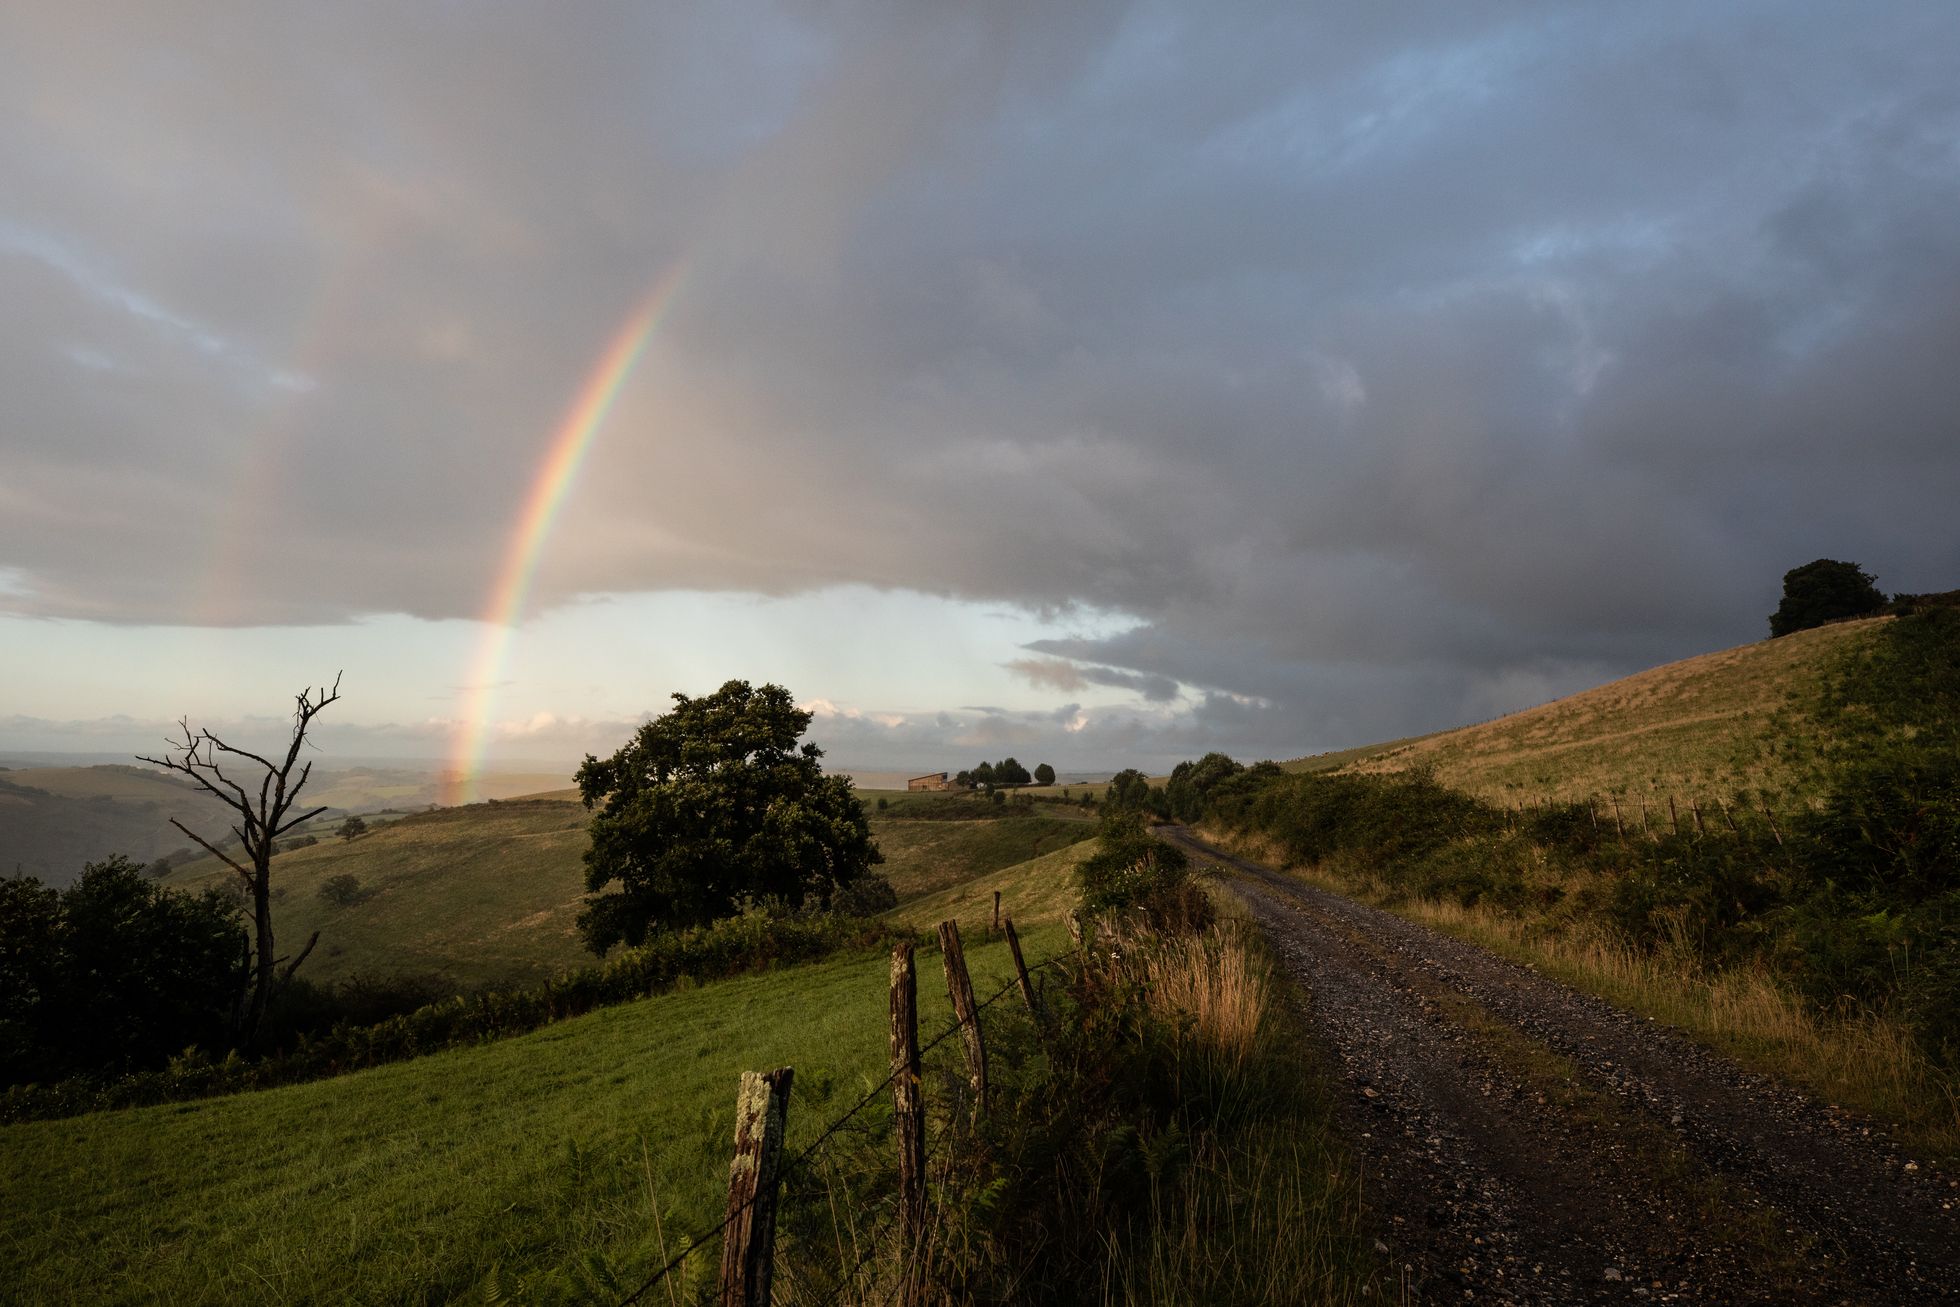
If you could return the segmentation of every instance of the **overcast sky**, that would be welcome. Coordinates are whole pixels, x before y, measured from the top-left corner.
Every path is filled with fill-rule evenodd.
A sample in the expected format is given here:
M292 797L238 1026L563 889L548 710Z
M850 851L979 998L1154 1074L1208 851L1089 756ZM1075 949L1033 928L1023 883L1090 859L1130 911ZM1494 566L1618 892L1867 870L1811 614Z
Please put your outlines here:
M558 513L490 707L493 760L560 760L617 746L629 721L732 676L781 682L820 713L812 735L850 766L959 766L1008 752L1068 769L1164 764L1209 749L1282 758L1481 719L1666 660L1762 637L1784 570L1822 555L1859 561L1890 591L1960 586L1960 11L1945 3L1112 5L28 4L0 10L0 749L143 746L181 712L221 724L279 712L298 685L346 670L329 751L442 757L465 715L498 570L552 434L619 326L664 275L679 285Z

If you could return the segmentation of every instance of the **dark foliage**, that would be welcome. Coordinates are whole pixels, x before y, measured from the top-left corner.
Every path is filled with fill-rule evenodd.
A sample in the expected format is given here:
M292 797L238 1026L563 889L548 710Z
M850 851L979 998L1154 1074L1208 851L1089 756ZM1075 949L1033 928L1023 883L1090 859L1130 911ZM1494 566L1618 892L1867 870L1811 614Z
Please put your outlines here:
M301 1029L287 1052L252 1062L234 1055L218 1062L195 1051L174 1059L167 1069L112 1077L82 1076L51 1084L16 1086L0 1096L0 1122L63 1116L94 1110L181 1100L310 1080L523 1032L608 1005L634 1000L667 990L684 977L701 981L813 960L845 950L881 949L904 934L883 923L834 916L779 918L752 913L701 928L663 933L598 965L569 973L534 989L511 992L489 991L425 1003L412 1011L371 1024L338 1023L323 1034L306 1033L304 1011L288 1018ZM387 1004L399 996L382 986L376 999Z
M1781 604L1768 620L1772 638L1840 620L1870 615L1884 609L1888 600L1876 587L1874 579L1854 563L1820 558L1786 573Z
M1165 789L1166 799L1170 817L1181 822L1195 822L1203 816L1215 791L1223 784L1244 771L1242 766L1223 753L1212 752L1195 762L1181 762L1173 770Z
M1056 780L1056 774L1053 766L1045 762L1039 764L1035 767L1033 777L1035 783L1044 786L1052 786Z
M10 1083L93 1070L153 1067L190 1044L221 1048L242 987L241 960L247 945L237 904L214 892L193 895L160 887L129 860L116 857L88 865L75 885L56 893L32 879L0 880L0 1076Z
M1141 814L1133 809L1107 808L1100 822L1098 851L1079 865L1077 872L1083 910L1092 915L1108 913L1141 915L1154 929L1179 932L1204 928L1212 918L1209 901L1192 879L1187 855L1181 848L1155 838Z
M730 915L746 903L780 902L792 908L829 904L833 895L883 858L871 840L867 817L847 777L823 775L817 745L796 743L812 720L781 686L730 681L714 694L696 699L677 692L673 710L640 728L631 741L608 760L588 756L576 776L586 807L597 806L586 860L589 901L578 923L589 948L601 955L618 943L637 945L659 931L700 925Z
M1146 775L1135 769L1125 769L1111 778L1105 793L1104 804L1112 808L1168 816L1167 802L1161 791L1153 790Z

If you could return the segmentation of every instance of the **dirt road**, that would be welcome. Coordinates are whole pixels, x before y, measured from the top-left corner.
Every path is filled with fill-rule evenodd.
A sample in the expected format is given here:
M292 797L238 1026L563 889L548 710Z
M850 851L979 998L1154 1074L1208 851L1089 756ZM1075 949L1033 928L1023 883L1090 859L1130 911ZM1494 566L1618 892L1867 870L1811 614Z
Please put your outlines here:
M1960 1189L1953 1176L1901 1153L1880 1130L1749 1072L1686 1039L1470 945L1211 848L1186 829L1159 832L1232 871L1257 921L1310 997L1308 1015L1365 1169L1364 1189L1381 1245L1403 1283L1384 1287L1410 1301L1545 1304L1609 1302L1902 1304L1960 1301Z

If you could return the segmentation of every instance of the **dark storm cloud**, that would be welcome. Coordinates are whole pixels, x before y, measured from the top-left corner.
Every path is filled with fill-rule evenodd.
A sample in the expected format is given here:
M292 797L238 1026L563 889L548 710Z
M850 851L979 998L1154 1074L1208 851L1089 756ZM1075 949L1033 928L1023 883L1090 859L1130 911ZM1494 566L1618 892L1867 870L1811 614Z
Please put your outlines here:
M1268 753L1404 733L1503 710L1645 664L1758 636L1782 570L1820 555L1857 558L1895 590L1947 589L1960 578L1960 537L1945 524L1960 493L1960 32L1947 5L1493 5L977 8L771 7L553 12L16 7L0 24L0 394L0 599L25 612L125 621L308 622L393 610L440 618L477 612L545 438L615 324L663 267L684 260L688 276L559 525L536 597L688 586L782 593L847 580L1033 606L1087 605L1135 618L1123 635L1046 643L1019 670L1042 686L1133 688L1138 712L1071 714L1069 740L1174 754L1221 741ZM1001 744L1056 723L983 712L932 729Z

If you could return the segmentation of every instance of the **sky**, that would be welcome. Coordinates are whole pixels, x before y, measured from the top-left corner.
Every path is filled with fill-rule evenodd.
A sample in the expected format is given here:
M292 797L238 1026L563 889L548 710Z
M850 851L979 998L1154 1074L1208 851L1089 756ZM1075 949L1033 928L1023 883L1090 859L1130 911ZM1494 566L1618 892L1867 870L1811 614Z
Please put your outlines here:
M814 713L811 736L845 767L951 769L1007 754L1073 771L1165 765L1209 750L1287 758L1481 720L1665 661L1764 637L1783 571L1822 556L1859 561L1891 592L1960 585L1960 12L1945 3L869 4L53 4L26 0L0 15L0 750L151 750L178 717L255 737L275 732L299 687L344 675L318 739L324 755L559 765L618 747L637 720L732 678L782 683Z

